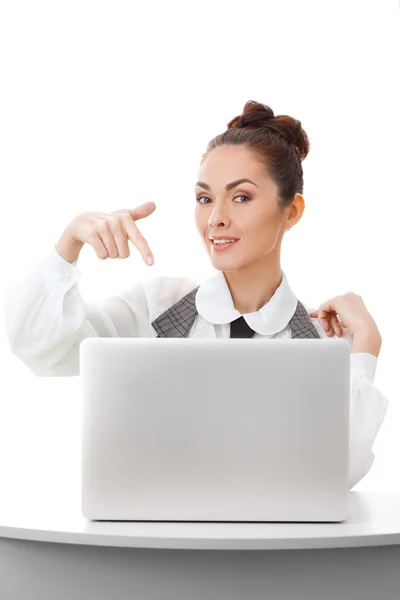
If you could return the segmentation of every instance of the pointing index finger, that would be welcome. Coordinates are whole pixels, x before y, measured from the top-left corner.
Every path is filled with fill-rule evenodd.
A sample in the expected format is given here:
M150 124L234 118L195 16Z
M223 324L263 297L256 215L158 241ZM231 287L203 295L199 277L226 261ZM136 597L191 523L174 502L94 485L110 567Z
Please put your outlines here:
M134 221L129 215L125 221L124 219L126 232L130 241L136 246L141 253L144 261L148 264L147 258L151 257L154 261L152 253L146 239L144 237L136 225Z

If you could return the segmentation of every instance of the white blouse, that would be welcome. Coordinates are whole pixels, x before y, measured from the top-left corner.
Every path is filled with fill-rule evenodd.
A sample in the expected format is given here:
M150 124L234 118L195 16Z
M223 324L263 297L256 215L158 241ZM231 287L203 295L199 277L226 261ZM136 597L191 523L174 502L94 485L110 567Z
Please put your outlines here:
M158 316L200 284L195 300L198 313L187 337L230 338L230 322L241 316L234 306L224 274L220 271L202 283L191 277L158 276L138 282L122 293L96 303L86 302L82 297L77 283L82 274L77 265L79 258L73 263L66 262L53 247L51 251L39 259L29 271L10 285L5 293L5 320L6 332L12 352L37 376L79 376L79 344L86 337L157 337L157 333L151 324ZM350 353L350 377L351 383L350 406L350 489L368 473L376 457L371 448L387 411L388 401L373 383L378 359L370 353ZM283 280L272 297L260 310L242 316L255 332L253 338L291 338L289 323L296 309L297 299L290 286L283 270ZM329 338L317 318L310 318L321 338ZM345 329L341 338L352 344L351 335ZM319 307L309 307L302 302L309 314Z

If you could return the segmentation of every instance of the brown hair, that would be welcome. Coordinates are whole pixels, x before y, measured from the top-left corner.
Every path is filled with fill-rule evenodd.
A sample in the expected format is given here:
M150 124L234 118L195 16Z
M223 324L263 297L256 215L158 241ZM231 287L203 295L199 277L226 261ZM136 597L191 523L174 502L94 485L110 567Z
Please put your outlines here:
M229 121L227 130L214 138L208 143L206 151L202 158L213 149L222 145L245 145L256 160L260 161L264 166L266 174L273 179L277 186L278 192L277 202L282 211L290 206L296 193L303 193L303 171L301 162L308 154L310 147L308 138L301 126L301 122L287 115L275 115L270 107L251 100L245 103L242 114Z

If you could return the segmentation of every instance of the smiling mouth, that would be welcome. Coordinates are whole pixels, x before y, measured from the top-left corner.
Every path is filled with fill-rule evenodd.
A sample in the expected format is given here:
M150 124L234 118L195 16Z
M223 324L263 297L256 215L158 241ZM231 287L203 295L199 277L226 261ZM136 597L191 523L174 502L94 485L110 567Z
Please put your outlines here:
M231 247L240 241L239 239L232 242L224 243L225 244L217 243L217 244L212 240L210 239L211 244L216 252L227 249Z

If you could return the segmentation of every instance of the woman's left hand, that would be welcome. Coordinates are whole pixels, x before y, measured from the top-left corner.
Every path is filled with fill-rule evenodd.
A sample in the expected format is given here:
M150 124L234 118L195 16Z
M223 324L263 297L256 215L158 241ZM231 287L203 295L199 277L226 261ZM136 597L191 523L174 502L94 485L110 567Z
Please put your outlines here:
M343 328L347 328L352 338L356 335L366 337L380 335L379 331L374 320L368 311L361 296L349 291L348 293L333 298L320 305L320 308L310 313L310 317L317 317L325 331L330 336L335 334L340 337L343 332Z

